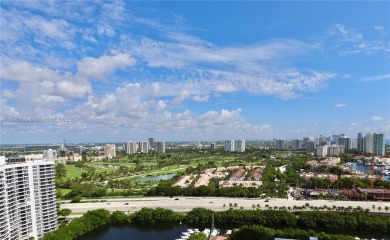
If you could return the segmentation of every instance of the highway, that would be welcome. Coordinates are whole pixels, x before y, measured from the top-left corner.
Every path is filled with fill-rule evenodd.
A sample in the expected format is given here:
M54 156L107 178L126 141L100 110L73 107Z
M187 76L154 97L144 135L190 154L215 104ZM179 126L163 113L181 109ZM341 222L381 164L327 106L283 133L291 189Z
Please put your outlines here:
M142 198L111 198L105 199L107 202L79 203L64 203L60 205L62 209L66 208L70 209L73 213L77 213L81 214L87 211L102 208L112 211L117 211L134 212L139 210L144 207L153 208L160 207L179 212L186 212L198 207L207 208L216 211L221 211L229 209L230 202L233 206L236 202L238 206L237 208L252 209L253 204L257 206L258 203L261 209L265 209L265 205L281 207L283 206L287 207L302 206L308 203L312 206L321 207L325 205L331 208L334 204L337 207L342 206L347 207L351 206L355 208L359 206L365 209L372 211L378 212L378 206L382 207L381 212L385 212L385 208L386 206L390 207L390 202L366 201L341 201L319 200L313 200L309 201L305 200L281 199L271 199L267 200L263 199L233 198L200 197L175 197L171 198L167 197L146 197ZM375 210L373 209L373 205L375 205Z

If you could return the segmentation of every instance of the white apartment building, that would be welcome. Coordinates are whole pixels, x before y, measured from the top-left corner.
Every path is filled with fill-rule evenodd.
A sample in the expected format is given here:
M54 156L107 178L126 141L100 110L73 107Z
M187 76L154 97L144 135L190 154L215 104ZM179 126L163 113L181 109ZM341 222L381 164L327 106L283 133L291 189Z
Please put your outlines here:
M235 144L234 140L227 140L226 142L225 140L224 149L226 152L233 152L235 148Z
M245 150L245 140L226 140L224 144L224 150L227 152L244 152Z
M128 141L130 142L127 142L125 146L126 148L126 153L129 154L133 154L137 153L137 146L136 142Z
M329 146L327 145L323 145L325 146L317 146L316 149L316 156L318 156L323 157L328 155L328 148Z
M49 150L44 150L43 153L43 158L57 158L57 152L56 150L48 149Z
M147 141L142 141L140 142L139 143L139 147L138 151L141 153L148 153L149 147L149 142Z
M163 141L157 141L156 143L155 141L156 151L158 153L165 153L165 142Z
M104 155L108 157L109 158L117 157L116 156L116 145L114 144L106 144L104 148Z
M0 240L27 240L31 237L38 239L42 237L45 233L57 230L56 194L55 185L54 161L49 160L43 160L27 161L23 158L15 158L9 159L7 164L5 157L0 157Z
M244 152L245 150L245 140L235 140L234 143L234 151L237 152Z
M328 156L339 155L344 153L345 151L345 146L343 145L335 145L334 144L330 145L318 146L316 148L316 155L321 157Z

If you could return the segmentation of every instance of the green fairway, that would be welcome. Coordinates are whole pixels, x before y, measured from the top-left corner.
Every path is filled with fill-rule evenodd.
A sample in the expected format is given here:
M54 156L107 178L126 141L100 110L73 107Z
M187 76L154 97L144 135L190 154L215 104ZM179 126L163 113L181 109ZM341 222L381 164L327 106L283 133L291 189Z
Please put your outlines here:
M67 194L71 191L71 189L57 188L56 190L61 196L65 196Z
M77 177L80 177L82 173L82 170L79 168L72 165L65 165L65 168L67 172L66 177L66 178L73 179Z

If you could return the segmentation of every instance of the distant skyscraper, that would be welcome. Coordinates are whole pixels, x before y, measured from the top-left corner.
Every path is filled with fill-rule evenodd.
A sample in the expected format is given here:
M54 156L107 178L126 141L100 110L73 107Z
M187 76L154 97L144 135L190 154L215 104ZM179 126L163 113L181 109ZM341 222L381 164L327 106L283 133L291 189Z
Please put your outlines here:
M165 153L165 142L163 141L156 141L155 143L156 147L155 145L156 151L158 153Z
M302 142L303 146L307 146L307 142L310 141L314 140L314 138L310 137L307 137L303 138L303 144Z
M237 152L244 152L245 150L245 140L235 140L234 143L234 151Z
M137 153L137 144L135 142L129 141L131 142L127 142L125 146L126 152L128 154L133 154Z
M334 144L338 144L339 142L339 135L333 135L331 143Z
M148 153L149 147L149 142L145 141L141 141L140 143L139 141L139 149L138 149L140 153Z
M225 140L224 146L224 150L227 152L233 152L235 148L235 144L234 140L227 140L226 142Z
M211 149L215 150L216 148L217 150L217 144L215 143L211 143Z
M345 137L345 135L340 136L342 135L340 135L339 140L339 145L341 145L345 146L345 149L352 149L352 138Z
M363 137L362 134L363 133L358 133L358 137L356 138L360 138Z
M303 142L302 140L294 139L296 140L292 140L291 144L292 148L296 150L301 149L302 149Z
M336 155L343 154L345 151L345 146L343 145L337 145L333 144L333 145L328 146L328 155Z
M152 149L154 148L154 138L149 138L148 140L149 144L149 148Z
M56 230L57 226L56 195L54 168L54 162L49 160L24 161L24 158L16 158L8 159L10 163L6 164L4 156L0 159L0 239L8 240L13 239L17 240L21 239L26 240L32 237L36 239L42 238L45 233Z
M306 144L306 149L311 150L315 150L317 145L316 145L314 141L308 141Z
M327 156L328 154L328 148L329 146L327 145L323 145L325 146L317 146L316 149L316 155L322 157Z
M116 157L116 145L114 144L106 144L104 148L104 151L105 155L109 157L109 158L112 157Z
M373 133L369 132L370 133L367 133L365 137L365 141L364 152L370 154L374 153L373 152Z
M364 148L365 149L364 147L365 143L365 138L363 137L358 137L357 142L357 150L359 153L363 153L365 152Z
M385 137L384 133L374 133L373 136L373 153L378 156L384 156L385 154Z
M281 150L281 149L285 149L286 147L286 141L284 140L276 140L275 144L275 148Z

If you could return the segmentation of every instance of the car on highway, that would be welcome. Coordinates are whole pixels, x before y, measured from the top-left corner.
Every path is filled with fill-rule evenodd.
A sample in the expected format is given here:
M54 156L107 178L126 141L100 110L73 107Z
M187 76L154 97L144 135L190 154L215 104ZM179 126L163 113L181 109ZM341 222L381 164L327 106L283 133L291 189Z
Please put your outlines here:
M129 205L129 203L125 203L124 205Z
M173 199L176 200L180 200L177 198Z

